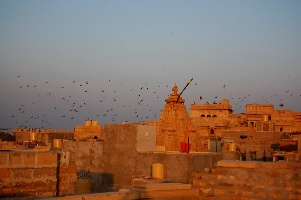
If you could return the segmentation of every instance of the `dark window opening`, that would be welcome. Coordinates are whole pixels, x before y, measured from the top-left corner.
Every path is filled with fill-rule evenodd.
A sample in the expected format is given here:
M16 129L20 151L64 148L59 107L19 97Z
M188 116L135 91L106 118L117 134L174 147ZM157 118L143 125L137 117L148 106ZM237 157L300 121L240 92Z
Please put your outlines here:
M244 135L242 135L241 134L240 139L246 139L248 137Z

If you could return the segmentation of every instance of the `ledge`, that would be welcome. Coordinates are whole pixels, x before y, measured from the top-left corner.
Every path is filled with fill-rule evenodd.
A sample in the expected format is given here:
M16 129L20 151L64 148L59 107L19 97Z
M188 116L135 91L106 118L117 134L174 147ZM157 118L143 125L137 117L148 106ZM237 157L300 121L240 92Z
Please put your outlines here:
M246 161L226 160L222 160L217 162L217 167L234 168L257 168L258 166L258 162L250 161Z
M217 167L230 168L248 168L252 169L256 168L269 169L301 169L301 163L283 162L270 162L252 161L247 161L229 160L222 160L217 162Z

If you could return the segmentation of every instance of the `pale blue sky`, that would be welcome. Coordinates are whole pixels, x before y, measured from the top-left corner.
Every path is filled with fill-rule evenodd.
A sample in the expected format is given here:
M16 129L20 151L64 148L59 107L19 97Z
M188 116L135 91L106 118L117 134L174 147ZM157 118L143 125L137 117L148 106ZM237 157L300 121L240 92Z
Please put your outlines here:
M246 103L271 103L278 109L280 103L284 103L284 109L301 111L301 1L267 0L253 1L210 1L180 1L174 0L148 1L42 1L0 0L0 77L1 105L0 128L20 126L71 129L76 125L81 125L86 118L99 120L101 124L129 121L157 120L174 83L182 90L190 78L194 78L193 82L182 95L186 102L186 107L189 112L190 102L203 103L217 101L228 97L235 113L245 112ZM199 100L199 95L203 95L203 101Z

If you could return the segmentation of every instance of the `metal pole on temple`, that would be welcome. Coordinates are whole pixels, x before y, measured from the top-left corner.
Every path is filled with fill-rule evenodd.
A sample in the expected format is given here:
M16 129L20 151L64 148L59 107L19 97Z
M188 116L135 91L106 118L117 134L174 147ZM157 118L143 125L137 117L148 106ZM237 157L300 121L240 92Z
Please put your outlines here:
M190 79L192 80L189 80L184 88L178 96L176 103L177 102L178 102L179 99L181 95L190 83L192 82L193 78Z
M190 149L189 144L189 136L188 139L188 149L187 153L189 153Z

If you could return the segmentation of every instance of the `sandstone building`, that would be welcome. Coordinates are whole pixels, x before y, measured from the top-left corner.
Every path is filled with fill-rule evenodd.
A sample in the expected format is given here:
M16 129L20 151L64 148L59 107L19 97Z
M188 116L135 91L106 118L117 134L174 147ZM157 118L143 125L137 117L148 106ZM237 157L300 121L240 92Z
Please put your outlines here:
M237 114L233 114L232 107L228 99L222 99L218 104L217 102L201 104L190 103L190 112L189 116L184 104L185 100L178 95L178 88L175 83L173 89L173 93L165 100L166 104L163 109L157 124L157 145L166 147L166 150L180 150L180 142L186 142L189 136L191 147L191 151L201 152L202 151L208 151L210 139L221 139L224 144L234 142L238 145L238 150L255 149L270 149L272 144L280 143L282 138L286 134L297 132L301 132L301 112L296 112L289 110L282 110L282 104L279 110L275 110L273 105L269 104L246 104L246 113Z
M99 138L99 139L103 138L102 135L102 128L103 127L99 126L99 121L87 120L84 122L84 126L75 126L74 129L74 139L78 141L83 140L81 139L91 138L95 138L95 139Z
M73 139L74 135L74 132L71 130L62 130L42 129L31 129L33 128L25 129L17 128L16 130L15 128L13 133L16 137L16 142L33 141L43 142L44 144L51 143L52 143L53 139Z

